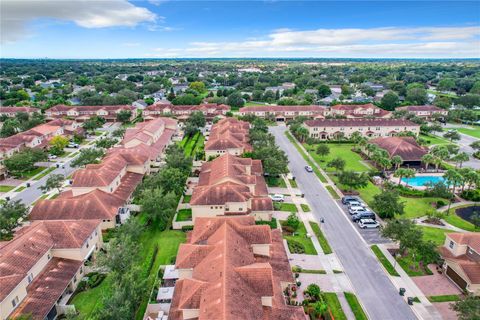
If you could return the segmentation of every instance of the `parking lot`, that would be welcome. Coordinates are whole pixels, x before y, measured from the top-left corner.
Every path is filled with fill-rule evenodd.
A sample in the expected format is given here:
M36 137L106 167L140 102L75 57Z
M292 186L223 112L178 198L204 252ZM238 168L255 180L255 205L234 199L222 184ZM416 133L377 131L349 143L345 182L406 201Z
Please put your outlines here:
M339 200L338 203L342 210L349 220L359 232L360 234L369 245L385 243L388 243L392 241L386 238L385 238L380 235L379 229L361 229L356 222L353 222L351 218L352 216L349 214L347 205L342 204L341 200Z

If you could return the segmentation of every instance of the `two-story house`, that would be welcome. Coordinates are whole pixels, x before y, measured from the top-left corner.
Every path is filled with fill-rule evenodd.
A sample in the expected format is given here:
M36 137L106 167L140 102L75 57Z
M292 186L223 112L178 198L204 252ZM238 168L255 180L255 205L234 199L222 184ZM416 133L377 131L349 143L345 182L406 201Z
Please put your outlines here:
M238 120L234 118L225 118L213 125L207 142L204 147L206 158L215 157L227 153L234 155L240 155L253 149L249 143L249 132L250 124L247 122Z
M239 113L241 116L250 115L254 115L263 118L267 118L274 117L276 121L285 121L294 119L297 117L302 116L310 118L316 118L318 117L323 118L328 112L327 106L308 105L310 106L260 106L244 107L239 109Z
M444 117L448 116L448 110L440 108L436 106L432 105L422 105L420 106L408 106L398 107L394 110L399 111L406 111L409 113L413 114L418 117L429 119L433 119L434 115L440 115Z
M87 120L93 116L97 116L101 117L110 122L114 122L117 118L117 114L123 111L129 111L132 113L130 121L135 117L135 107L128 105L99 106L77 106L57 105L50 108L45 111L45 115L47 119L55 119L69 117L81 122Z
M335 115L339 116L343 116L347 118L390 118L392 114L388 111L380 108L370 103L371 104L351 105L335 105L331 107L329 114L335 116Z
M97 251L102 247L102 237L99 220L64 220L62 221L35 221L19 230L11 241L0 242L0 319L4 320L30 314L33 319L54 319L64 311L59 305L65 305L69 297L73 293L85 272L85 262L92 259Z
M439 249L444 261L443 269L446 276L456 285L461 289L474 295L480 296L480 233L469 232L471 233L447 233L444 245Z
M11 117L15 117L17 113L25 113L31 116L35 113L40 113L40 109L36 108L26 107L6 107L2 106L1 108L0 106L0 115L3 116Z
M152 119L160 116L171 115L175 116L178 120L186 120L193 112L197 111L202 112L207 120L211 120L216 117L225 117L226 113L231 110L230 106L223 104L212 104L190 105L182 105L160 104L155 104L147 107L143 111L143 115L145 119Z

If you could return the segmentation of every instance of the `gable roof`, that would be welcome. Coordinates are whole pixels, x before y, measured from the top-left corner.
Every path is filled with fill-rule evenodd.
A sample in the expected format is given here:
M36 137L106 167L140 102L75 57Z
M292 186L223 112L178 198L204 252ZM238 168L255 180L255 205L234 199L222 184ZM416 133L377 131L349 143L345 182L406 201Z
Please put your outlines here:
M296 106L259 106L243 107L239 109L240 113L263 112L307 112L307 111L315 113L323 113L327 110L327 106L313 105L298 105Z
M362 118L358 119L354 118L355 119L321 119L309 120L305 121L305 125L309 127L345 127L349 126L353 127L368 126L400 126L419 127L419 125L405 119L400 119L378 118L372 119Z
M416 141L413 137L401 137L395 136L393 137L383 137L377 138L370 140L370 144L371 143L375 144L389 153L390 158L397 155L401 157L403 161L420 161L423 156L428 153L428 148L421 147Z

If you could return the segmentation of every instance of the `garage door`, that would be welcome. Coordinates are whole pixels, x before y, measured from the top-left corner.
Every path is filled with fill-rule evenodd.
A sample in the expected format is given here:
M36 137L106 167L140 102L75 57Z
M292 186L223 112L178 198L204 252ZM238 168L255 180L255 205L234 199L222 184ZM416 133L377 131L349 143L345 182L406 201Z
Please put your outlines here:
M454 270L447 266L447 270L446 273L450 279L456 283L461 289L466 289L467 285L467 282L457 274Z

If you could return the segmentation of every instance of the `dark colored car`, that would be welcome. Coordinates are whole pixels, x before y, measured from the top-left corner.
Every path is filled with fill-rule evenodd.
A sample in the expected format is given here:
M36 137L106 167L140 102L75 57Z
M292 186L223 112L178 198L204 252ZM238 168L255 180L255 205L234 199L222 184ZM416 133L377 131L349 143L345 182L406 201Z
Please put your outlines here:
M357 222L362 219L370 219L375 220L376 218L374 213L372 212L364 212L356 214L355 213L352 217L352 221L354 222Z
M361 200L357 197L353 196L343 196L341 202L342 200L342 204L347 205L349 202L354 201L359 201Z

